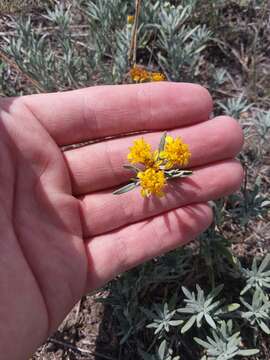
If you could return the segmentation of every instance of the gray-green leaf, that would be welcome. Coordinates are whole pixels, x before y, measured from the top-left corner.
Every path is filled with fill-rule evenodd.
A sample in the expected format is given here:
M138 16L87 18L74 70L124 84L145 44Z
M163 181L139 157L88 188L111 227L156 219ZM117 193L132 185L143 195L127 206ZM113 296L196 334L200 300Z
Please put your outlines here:
M130 183L118 189L113 192L114 195L118 195L128 192L132 190L138 186L138 183L133 182L131 183Z
M166 140L167 132L164 132L164 133L161 138L158 150L159 150L159 152L163 151L164 149Z

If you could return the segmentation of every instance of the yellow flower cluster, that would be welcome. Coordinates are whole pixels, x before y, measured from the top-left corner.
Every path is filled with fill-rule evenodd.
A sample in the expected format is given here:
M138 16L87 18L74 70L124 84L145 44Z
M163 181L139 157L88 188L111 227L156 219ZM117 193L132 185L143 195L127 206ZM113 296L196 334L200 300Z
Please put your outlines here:
M166 81L166 79L165 75L159 72L151 72L149 73L150 75L150 80L154 82L159 81Z
M162 150L159 155L160 159L164 159L166 163L165 162L165 167L166 169L170 169L175 166L178 165L182 167L185 167L188 163L190 159L191 155L188 145L184 143L183 142L180 138L173 139L173 137L167 135L163 152Z
M163 189L166 184L166 179L163 171L154 169L155 168L148 168L144 171L142 171L138 172L137 177L140 179L141 193L143 197L148 197L152 194L160 197L165 195L164 194Z
M139 163L148 167L152 166L154 163L154 155L151 148L151 145L146 142L142 137L141 139L135 140L133 146L129 148L130 152L127 157L130 163L135 164L135 163Z
M143 138L134 141L134 145L129 148L130 151L127 157L128 161L132 164L141 164L144 168L137 173L137 177L139 180L139 185L142 187L141 192L142 196L147 197L151 195L163 196L164 194L163 190L166 184L166 170L169 170L178 165L178 166L183 167L187 165L191 156L188 145L184 143L179 137L175 139L170 136L165 136L164 143L161 151L157 150L153 151L150 144L146 142Z
M159 72L154 72L148 71L142 67L135 65L130 69L130 76L131 78L134 82L139 83L150 81L154 82L159 81L165 81L166 79L165 75Z
M128 15L127 18L127 23L129 24L133 24L135 19L135 16L133 15Z

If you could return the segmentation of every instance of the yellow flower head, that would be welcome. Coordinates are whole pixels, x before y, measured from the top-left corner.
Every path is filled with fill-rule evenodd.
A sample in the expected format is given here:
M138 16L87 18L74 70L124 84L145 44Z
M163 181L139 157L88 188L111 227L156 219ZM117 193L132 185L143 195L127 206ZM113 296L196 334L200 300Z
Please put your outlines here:
M174 139L173 137L167 135L166 138L165 143L164 150L160 152L159 157L164 160L165 160L166 163L164 168L169 169L177 165L183 167L185 167L189 162L191 155L188 145L183 142L181 138L178 138Z
M125 165L124 167L136 173L136 176L131 178L129 183L113 192L116 195L122 194L132 190L139 186L141 187L141 195L144 197L150 197L151 195L164 196L164 187L166 186L167 182L177 178L183 178L191 175L193 171L181 169L188 164L191 156L188 145L183 142L181 138L174 138L170 136L165 132L162 136L157 150L153 151L150 144L146 142L143 138L135 140L133 146L129 148L130 152L127 156L128 161L132 164L138 164L138 166L130 165Z
M135 16L133 15L128 15L127 18L127 23L129 24L133 24L134 22Z
M158 81L165 81L166 79L165 75L159 72L152 72L151 75L151 81L155 82Z
M142 67L140 66L134 65L130 70L130 75L131 79L135 82L140 82L153 81L151 82L160 81L165 81L166 79L165 75L159 72L154 72L148 71Z
M140 182L141 189L141 193L143 197L148 197L153 194L159 196L159 197L164 196L164 194L163 189L166 184L166 179L163 171L159 170L157 170L154 168L149 168L144 171L142 171L138 172L137 177L139 178Z
M135 140L133 146L129 148L130 152L127 157L128 161L132 163L140 163L145 165L148 166L152 164L154 160L154 156L151 147L151 145L146 142L142 137L141 139Z
M130 75L131 79L135 82L144 82L149 80L150 78L149 72L143 68L136 65L134 65L130 70Z

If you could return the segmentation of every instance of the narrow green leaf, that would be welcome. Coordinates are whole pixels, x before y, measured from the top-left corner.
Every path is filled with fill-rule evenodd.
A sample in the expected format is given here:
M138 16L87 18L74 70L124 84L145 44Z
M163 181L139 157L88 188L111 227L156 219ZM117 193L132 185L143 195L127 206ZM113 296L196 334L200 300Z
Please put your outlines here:
M126 164L122 166L124 167L122 168L124 168L133 172L136 174L140 171L141 171L139 168L131 164Z
M202 313L201 311L197 316L196 321L198 329L199 328L200 328L202 324L201 323L202 319L204 315L203 311Z
M166 140L167 132L164 132L164 133L161 138L158 150L159 150L159 152L163 151L164 149Z
M247 285L246 285L242 291L241 290L240 295L244 295L249 289L251 289L252 286L249 284Z
M248 349L246 350L240 350L238 353L238 355L243 356L251 356L259 353L261 351L258 349Z
M263 272L270 264L270 254L267 254L261 263L258 270L260 271L258 272Z
M262 321L259 321L258 323L260 328L267 334L270 335L270 330L268 326Z
M211 349L211 345L205 341L199 338L195 337L193 339L200 345L206 349Z
M138 186L138 183L131 182L133 183L130 183L118 189L113 192L114 195L119 195L127 192L132 190Z
M269 207L270 205L270 201L268 200L266 200L261 203L261 207Z
M164 358L167 345L167 344L166 340L163 340L160 345L158 351L158 352L160 359L163 359Z
M208 314L206 314L204 315L205 319L210 326L215 329L216 329L216 325L214 321L210 315Z
M228 312L233 312L237 310L240 306L240 304L236 303L232 303L228 305L224 308L224 311L230 313Z
M186 297L186 298L191 299L192 299L192 294L186 287L182 286L181 288L183 292Z
M178 326L183 324L184 320L172 320L168 322L170 323L169 324L172 326Z
M196 315L193 315L186 323L182 328L181 331L182 334L188 331L194 324L196 320Z
M258 259L254 258L252 263L252 267L251 268L254 273L257 273L258 270L257 265L257 260Z

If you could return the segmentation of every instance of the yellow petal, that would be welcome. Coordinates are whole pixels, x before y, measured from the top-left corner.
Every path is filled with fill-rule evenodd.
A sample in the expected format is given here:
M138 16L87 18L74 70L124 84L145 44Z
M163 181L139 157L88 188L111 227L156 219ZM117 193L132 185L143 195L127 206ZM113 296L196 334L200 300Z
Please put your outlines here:
M172 143L174 140L172 136L168 135L166 137L166 142L168 143Z

